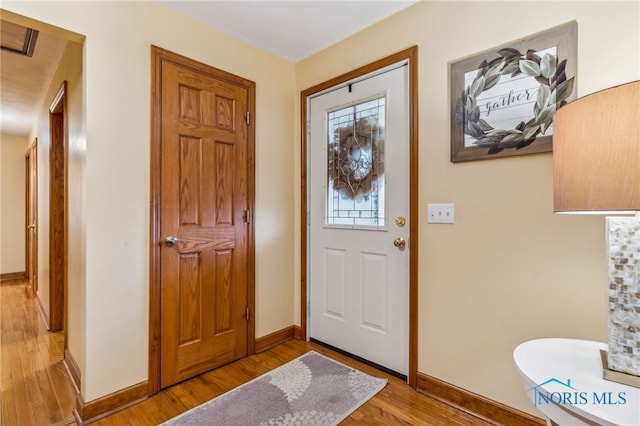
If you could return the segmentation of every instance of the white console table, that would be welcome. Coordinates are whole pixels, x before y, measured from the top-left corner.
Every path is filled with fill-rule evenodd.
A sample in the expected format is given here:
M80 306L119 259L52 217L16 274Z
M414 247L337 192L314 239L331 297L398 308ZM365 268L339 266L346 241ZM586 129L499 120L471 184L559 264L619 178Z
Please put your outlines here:
M602 364L599 351L608 347L604 343L571 339L549 338L529 341L521 344L514 351L515 363L525 382L524 388L534 404L547 418L547 424L551 426L595 426L640 426L640 389L602 379Z

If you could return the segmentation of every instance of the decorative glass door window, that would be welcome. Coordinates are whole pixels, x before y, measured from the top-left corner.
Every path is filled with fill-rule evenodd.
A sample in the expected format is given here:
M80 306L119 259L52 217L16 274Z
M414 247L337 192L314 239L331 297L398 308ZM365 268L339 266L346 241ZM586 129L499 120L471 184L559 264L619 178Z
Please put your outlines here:
M327 172L325 225L342 227L385 228L385 188L384 165L385 125L385 95L379 95L374 98L365 100L358 103L327 112Z

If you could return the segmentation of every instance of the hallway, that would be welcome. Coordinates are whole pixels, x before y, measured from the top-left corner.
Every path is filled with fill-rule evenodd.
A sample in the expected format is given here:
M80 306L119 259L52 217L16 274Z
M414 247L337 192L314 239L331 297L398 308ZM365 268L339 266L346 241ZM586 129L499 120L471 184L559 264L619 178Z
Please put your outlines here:
M48 332L38 306L38 300L30 290L26 281L5 281L0 286L0 362L1 383L0 425L25 425L64 425L75 424L72 413L75 402L75 391L63 362L64 350L64 339L63 332L55 333Z

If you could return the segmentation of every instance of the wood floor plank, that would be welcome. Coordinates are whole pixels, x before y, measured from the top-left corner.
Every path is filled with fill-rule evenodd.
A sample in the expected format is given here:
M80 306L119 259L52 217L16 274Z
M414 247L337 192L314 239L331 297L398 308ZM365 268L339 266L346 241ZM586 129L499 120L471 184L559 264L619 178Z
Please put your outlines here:
M17 414L18 424L35 424L35 420L32 415L32 411L29 405L31 401L29 386L32 385L30 378L26 375L23 367L22 358L30 357L29 350L29 344L24 330L14 330L8 332L11 341L9 355L9 367L11 371L13 386L17 403ZM10 309L14 315L14 322L17 323L20 319L20 309Z
M6 425L18 424L18 418L16 402L16 398L10 362L10 344L12 340L9 335L13 333L12 328L12 317L10 314L10 309L0 309L0 316L0 388L1 401L0 406L0 424ZM4 300L4 295L0 291L0 302Z
M2 400L0 404L1 408L0 417L0 424L5 425L15 425L19 424L16 408L16 401L13 392L2 392Z
M54 351L50 351L50 344L56 346L55 341L60 339L57 335L50 338L46 338L43 343L38 343L38 348L46 381L48 385L47 392L53 396L52 404L55 401L56 416L52 417L52 421L56 424L65 421L70 418L69 407L73 407L75 403L75 389L69 385L69 377L63 362L63 353L57 349ZM60 333L51 333L55 335Z
M72 412L75 402L75 392L62 365L64 337L61 333L49 333L41 316L37 299L31 292L24 281L3 283L0 287L0 326L1 388L2 410L1 419L2 425L14 426L67 425L72 423Z
M36 424L50 424L51 422L49 415L55 407L48 398L43 398L43 393L47 393L46 384L42 381L41 366L36 341L37 331L32 322L25 321L24 324L23 356L19 359L25 384L28 404L32 407L31 412L32 421ZM28 318L28 311L23 304L20 314L23 318Z

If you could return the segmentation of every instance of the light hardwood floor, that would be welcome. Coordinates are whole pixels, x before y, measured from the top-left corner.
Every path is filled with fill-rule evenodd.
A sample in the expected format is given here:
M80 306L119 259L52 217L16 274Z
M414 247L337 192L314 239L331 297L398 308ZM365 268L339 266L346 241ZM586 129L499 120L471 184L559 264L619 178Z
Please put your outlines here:
M61 425L73 423L72 409L75 402L75 392L63 363L64 349L64 337L62 333L52 333L48 332L38 307L38 302L24 281L11 281L0 284L0 345L1 349L0 416L2 426L43 425Z
M292 340L259 354L251 356L168 388L141 403L94 423L104 426L139 425L156 425L173 417L289 361L312 349L375 376L386 377L389 381L384 389L343 421L342 425L418 425L441 426L447 425L482 426L491 424L415 391L398 379L318 345L296 340ZM36 299L31 295L24 282L13 282L0 285L1 317L2 376L1 417L3 426L50 425L73 424L74 391L62 363L63 349L61 335L47 332L39 312Z

